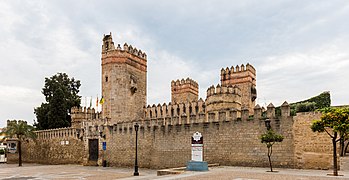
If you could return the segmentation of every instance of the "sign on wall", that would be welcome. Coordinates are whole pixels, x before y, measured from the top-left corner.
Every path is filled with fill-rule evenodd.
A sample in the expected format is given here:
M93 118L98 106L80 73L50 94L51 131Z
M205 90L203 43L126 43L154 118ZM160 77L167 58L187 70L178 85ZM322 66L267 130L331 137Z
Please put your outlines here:
M17 153L17 141L7 141L8 148L8 152L11 153Z
M191 145L192 147L192 159L190 160L195 161L203 161L203 138L201 134L202 133L196 132L195 132L192 137Z
M106 142L102 142L102 147L105 152L106 149Z

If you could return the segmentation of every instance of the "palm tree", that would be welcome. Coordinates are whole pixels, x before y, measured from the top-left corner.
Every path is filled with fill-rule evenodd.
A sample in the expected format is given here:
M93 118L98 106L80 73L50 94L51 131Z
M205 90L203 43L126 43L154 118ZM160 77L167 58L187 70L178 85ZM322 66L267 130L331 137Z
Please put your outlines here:
M19 162L19 166L22 166L22 159L21 142L29 138L34 139L36 138L36 135L34 131L35 129L33 126L29 125L28 125L26 121L18 120L18 122L15 120L11 121L9 121L7 122L7 126L4 131L5 135L5 138L17 138L18 140L18 146Z

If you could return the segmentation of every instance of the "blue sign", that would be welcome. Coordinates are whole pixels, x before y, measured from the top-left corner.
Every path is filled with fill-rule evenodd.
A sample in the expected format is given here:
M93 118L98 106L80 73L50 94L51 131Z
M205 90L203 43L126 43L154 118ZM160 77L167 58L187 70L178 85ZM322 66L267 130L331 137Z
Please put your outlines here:
M103 150L106 150L106 142L103 142L102 146L103 144Z

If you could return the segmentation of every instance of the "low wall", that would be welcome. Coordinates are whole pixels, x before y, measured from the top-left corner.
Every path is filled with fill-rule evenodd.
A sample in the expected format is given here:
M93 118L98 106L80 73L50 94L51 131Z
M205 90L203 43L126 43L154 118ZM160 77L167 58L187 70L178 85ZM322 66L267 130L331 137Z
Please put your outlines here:
M85 155L84 148L84 142L78 138L75 129L71 128L64 128L60 129L56 129L41 131L37 131L38 138L34 141L23 142L22 145L23 145L22 152L23 156L22 157L24 162L32 162L46 164L82 164L83 160L83 156Z

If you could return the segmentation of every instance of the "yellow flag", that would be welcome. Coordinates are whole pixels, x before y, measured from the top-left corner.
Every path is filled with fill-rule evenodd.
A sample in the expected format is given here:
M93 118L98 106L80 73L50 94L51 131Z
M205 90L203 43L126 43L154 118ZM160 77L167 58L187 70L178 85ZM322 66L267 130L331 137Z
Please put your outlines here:
M105 101L103 96L102 95L100 102L98 103L103 104L104 102Z

